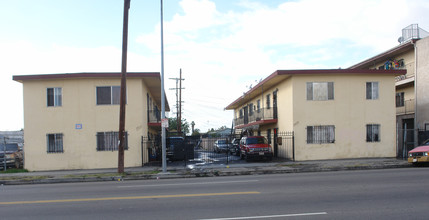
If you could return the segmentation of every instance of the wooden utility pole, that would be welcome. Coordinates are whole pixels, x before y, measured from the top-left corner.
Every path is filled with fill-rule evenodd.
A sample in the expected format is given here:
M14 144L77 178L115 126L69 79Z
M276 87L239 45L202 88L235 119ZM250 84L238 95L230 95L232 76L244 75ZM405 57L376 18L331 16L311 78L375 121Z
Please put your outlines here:
M182 131L181 130L181 114L182 110L181 103L182 103L181 98L181 92L183 88L182 89L182 85L181 81L185 79L182 79L182 72L180 68L180 78L170 78L168 79L176 80L176 88L170 88L170 90L176 90L176 123L177 133L181 135Z
M181 120L181 114L182 110L181 103L182 84L182 70L180 69L179 86L179 101L178 106L179 104L179 115L177 120L178 126L178 131L180 135L182 135Z
M125 113L126 91L126 81L127 51L128 29L128 14L130 6L130 0L124 0L124 9L123 32L122 56L121 82L120 106L120 116L119 131L118 162L118 173L124 173L124 158L125 132Z

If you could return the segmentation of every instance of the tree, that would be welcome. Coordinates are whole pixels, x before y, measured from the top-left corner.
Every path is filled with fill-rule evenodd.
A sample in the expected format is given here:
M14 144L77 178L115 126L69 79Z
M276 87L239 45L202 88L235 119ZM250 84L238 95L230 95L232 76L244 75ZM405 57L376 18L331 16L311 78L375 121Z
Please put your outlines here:
M182 132L185 136L186 135L190 133L189 127L189 123L185 120L187 119L182 118L181 125ZM177 129L177 118L168 118L169 122L169 126L168 130L170 131L174 131L178 132Z
M195 136L199 136L200 134L200 129L196 128L198 129L194 129L194 132L190 135Z

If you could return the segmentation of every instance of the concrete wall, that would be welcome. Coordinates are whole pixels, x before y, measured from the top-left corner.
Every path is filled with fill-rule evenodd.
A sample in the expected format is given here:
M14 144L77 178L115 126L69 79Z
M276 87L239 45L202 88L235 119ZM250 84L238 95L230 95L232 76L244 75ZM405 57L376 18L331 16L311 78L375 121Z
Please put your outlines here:
M294 76L293 81L293 122L295 134L295 146L296 160L338 159L345 158L390 157L394 157L396 152L395 137L395 81L394 76L357 75L355 76L324 75L322 76ZM306 101L306 82L334 82L334 100L322 101ZM335 143L327 144L307 144L307 126L316 126L319 125L335 125ZM381 142L366 142L366 124L380 124L380 131ZM366 100L366 82L379 82L379 100Z
M96 132L102 132L117 131L119 127L119 105L96 105L96 86L120 86L120 79L61 79L59 80L44 80L24 81L23 86L24 91L25 155L25 168L31 170L52 170L75 169L110 168L117 167L118 151L97 151ZM125 152L125 167L142 165L141 136L147 134L146 95L147 91L141 79L127 79L126 130L128 134L128 148ZM47 153L46 135L50 133L63 133L63 153ZM46 100L46 89L52 87L62 87L62 106L56 107L47 107ZM75 124L82 124L82 129L76 129Z
M429 124L429 37L420 40L416 42L417 52L417 80L416 78L417 92L416 96L417 104L417 126L420 130L425 128L425 124Z

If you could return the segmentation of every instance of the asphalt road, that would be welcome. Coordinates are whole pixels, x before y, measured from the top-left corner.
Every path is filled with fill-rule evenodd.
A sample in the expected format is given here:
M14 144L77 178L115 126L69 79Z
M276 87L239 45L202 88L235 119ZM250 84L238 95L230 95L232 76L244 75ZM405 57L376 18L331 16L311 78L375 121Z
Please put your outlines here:
M166 179L139 181L107 182L10 186L0 186L0 219L145 219L429 219L429 167L419 168L337 172L304 173L292 174L181 179Z

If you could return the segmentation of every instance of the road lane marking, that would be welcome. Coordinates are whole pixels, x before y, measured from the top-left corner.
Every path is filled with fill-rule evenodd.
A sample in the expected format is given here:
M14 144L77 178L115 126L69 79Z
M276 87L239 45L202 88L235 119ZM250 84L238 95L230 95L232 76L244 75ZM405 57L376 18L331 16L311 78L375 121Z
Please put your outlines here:
M241 183L246 183L253 182L257 182L260 180L244 180L240 181L228 181L210 182L191 183L184 183L166 184L162 184L144 185L138 185L122 186L118 186L118 188L125 188L142 187L152 187L169 186L173 186L192 185L199 185L214 184L218 184Z
M88 198L74 199L52 200L25 201L5 202L0 202L0 205L4 205L25 204L33 204L56 203L79 202L101 201L124 200L149 199L160 198L179 198L192 197L215 196L237 195L260 194L260 192L254 191L250 191L248 192L234 192L216 193L212 193L190 194L167 195L140 196L124 197L117 197L95 198Z
M326 212L318 212L316 213L306 213L290 214L278 215L260 216L255 216L241 217L223 218L204 219L199 219L202 220L234 220L251 219L270 218L277 218L288 217L307 216L321 215L325 215L328 213Z

